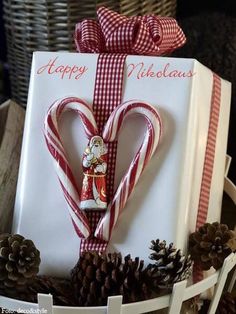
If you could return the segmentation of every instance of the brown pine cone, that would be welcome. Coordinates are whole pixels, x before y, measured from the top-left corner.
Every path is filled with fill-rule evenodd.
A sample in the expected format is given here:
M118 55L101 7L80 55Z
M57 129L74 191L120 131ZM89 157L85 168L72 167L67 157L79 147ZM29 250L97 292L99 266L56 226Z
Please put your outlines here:
M236 302L234 297L231 293L227 292L225 292L221 297L216 312L216 314L236 314ZM210 305L210 301L208 300L204 300L203 305L200 311L198 312L201 314L206 314L208 311Z
M147 271L144 267L144 263L137 258L134 260L131 259L130 255L126 256L123 262L120 254L114 253L105 255L96 253L86 252L81 255L77 264L74 268L71 273L72 282L75 290L78 305L83 306L107 305L107 296L118 295L123 294L123 303L127 303L144 300L149 298L151 294L149 287L150 278L148 276Z
M156 241L152 241L151 249L153 252L150 257L156 264L150 264L148 268L149 268L151 272L151 276L154 281L154 285L160 288L165 288L169 289L172 288L173 284L179 281L187 279L191 275L192 271L192 262L189 256L185 257L181 252L181 251L176 249L173 245L173 243L167 246L165 241L161 242L158 238Z
M74 298L73 287L72 289L71 281L68 279L58 278L47 276L37 276L34 280L27 288L27 294L25 294L25 296L24 300L30 302L37 302L37 295L38 293L47 294L51 294L53 297L53 304L55 305L68 306L72 306L76 305Z
M2 234L0 237L0 292L5 295L11 296L16 294L16 290L19 291L25 289L25 285L37 274L39 270L40 258L40 253L37 249L32 241L24 238L23 236L16 234L17 235Z
M216 314L236 314L236 303L234 298L231 293L225 292L222 296L219 302L217 309Z
M74 294L70 279L55 278L48 276L37 276L23 288L25 289L17 290L12 290L11 295L5 293L6 296L20 300L33 303L38 303L37 297L38 293L47 294L51 294L53 298L53 304L63 306L75 306L76 304L74 298Z
M180 314L195 314L199 313L198 308L199 303L198 298L194 297L190 299L183 302L182 305L181 309Z
M215 269L219 269L223 264L224 260L234 249L232 243L234 246L235 233L228 229L227 225L216 222L211 224L207 223L200 227L199 230L191 234L189 238L189 251L191 255L192 260L200 265L203 270L209 270L212 265Z

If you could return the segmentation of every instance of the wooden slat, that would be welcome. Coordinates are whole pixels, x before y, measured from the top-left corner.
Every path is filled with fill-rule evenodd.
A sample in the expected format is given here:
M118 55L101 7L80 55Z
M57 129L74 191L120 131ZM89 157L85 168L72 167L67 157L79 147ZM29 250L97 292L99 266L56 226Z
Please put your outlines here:
M10 102L9 100L5 102L0 106L0 147L1 145L2 139L4 134L5 126L7 118L8 111Z
M24 122L25 114L25 110L14 102L13 101L9 101L0 106L0 233L10 232L12 219L13 210L18 172L20 157L22 139Z

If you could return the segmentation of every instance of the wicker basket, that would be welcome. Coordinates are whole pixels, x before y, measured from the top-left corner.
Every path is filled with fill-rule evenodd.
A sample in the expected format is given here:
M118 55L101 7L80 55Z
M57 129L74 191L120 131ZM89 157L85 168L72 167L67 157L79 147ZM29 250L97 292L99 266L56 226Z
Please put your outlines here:
M12 98L22 105L26 105L31 61L33 51L39 50L43 51L47 50L54 51L62 50L73 51L74 47L72 36L76 22L83 18L94 18L96 15L96 6L103 5L121 13L128 15L144 14L150 12L160 15L174 16L176 8L176 0L111 0L103 1L99 0L95 1L87 0L63 0L59 1L53 0L3 0L8 53L8 58L10 69L10 77L12 93Z

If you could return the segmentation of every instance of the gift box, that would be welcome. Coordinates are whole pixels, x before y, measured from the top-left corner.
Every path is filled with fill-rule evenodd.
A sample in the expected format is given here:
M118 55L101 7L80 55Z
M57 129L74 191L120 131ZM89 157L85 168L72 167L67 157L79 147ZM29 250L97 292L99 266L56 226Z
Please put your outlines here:
M157 238L164 239L168 242L173 242L178 248L185 249L189 232L194 230L201 221L219 221L223 188L226 150L230 105L230 83L218 77L210 70L194 59L185 59L128 55L124 63L122 103L136 100L150 104L158 110L162 123L162 133L159 145L151 160L146 167L120 215L110 237L107 250L138 256L148 262L150 241ZM66 275L76 262L80 251L80 239L74 229L67 209L68 205L65 199L55 170L53 158L48 151L43 132L45 118L50 107L55 101L69 97L77 97L83 100L92 108L95 95L96 72L99 54L52 52L34 52L33 59L26 118L13 224L13 231L33 240L41 252L41 274ZM114 186L115 190L142 142L147 127L142 115L126 117L118 136L117 155L108 157L116 160ZM72 112L67 112L60 121L62 141L79 190L82 189L83 174L82 169L82 156L88 142L80 119ZM206 202L208 213L203 213Z

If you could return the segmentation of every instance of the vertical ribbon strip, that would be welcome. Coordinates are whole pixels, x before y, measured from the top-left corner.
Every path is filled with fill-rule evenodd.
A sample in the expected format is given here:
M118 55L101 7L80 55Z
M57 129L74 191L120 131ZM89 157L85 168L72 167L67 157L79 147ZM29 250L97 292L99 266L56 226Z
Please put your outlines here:
M98 58L94 93L93 110L95 118L96 119L99 132L101 135L103 127L114 109L121 103L122 97L123 85L124 67L126 58L126 54L100 54ZM116 161L117 141L108 143L108 159L107 182L108 203L111 199L114 192L114 182ZM81 239L81 252L86 251L105 251L107 246L107 242L94 237L87 239ZM104 212L105 211L88 211L87 215L93 234L100 219Z
M203 171L199 202L198 209L197 219L196 224L196 229L202 226L207 221L207 217L209 204L210 192L212 180L213 171L215 155L216 144L217 132L219 120L220 107L221 99L221 81L220 77L213 73L213 84L211 100L211 105L209 125L208 132L207 143ZM203 279L203 273L196 264L194 267L193 276L195 283Z

